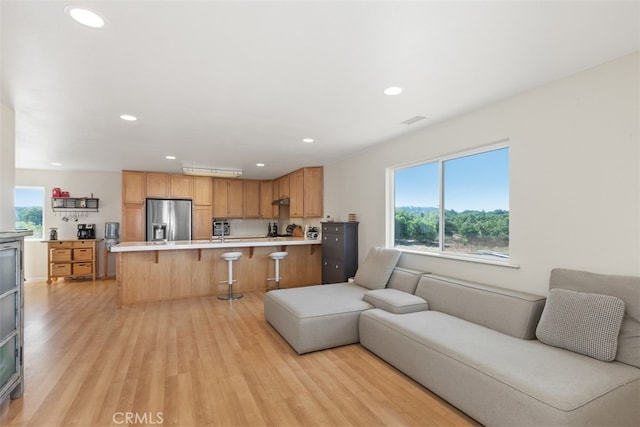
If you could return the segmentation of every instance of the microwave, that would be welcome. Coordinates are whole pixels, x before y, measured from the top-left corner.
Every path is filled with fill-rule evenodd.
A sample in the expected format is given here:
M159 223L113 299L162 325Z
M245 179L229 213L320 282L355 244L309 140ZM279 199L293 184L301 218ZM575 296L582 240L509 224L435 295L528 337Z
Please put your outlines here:
M213 236L221 236L224 234L225 236L230 235L230 227L229 222L225 219L216 219L214 218L212 222L213 232Z

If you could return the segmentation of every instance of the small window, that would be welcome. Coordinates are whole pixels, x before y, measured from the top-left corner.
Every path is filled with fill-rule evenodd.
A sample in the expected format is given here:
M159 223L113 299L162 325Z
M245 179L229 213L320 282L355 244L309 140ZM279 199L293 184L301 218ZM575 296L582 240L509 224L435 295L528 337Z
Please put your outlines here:
M26 238L28 239L43 239L43 218L44 196L44 187L16 187L15 192L15 229L25 229L33 231L33 235Z
M414 251L464 254L495 258L509 258L509 150L506 146L494 147L471 152L393 170L394 211L393 232L393 241L396 248Z

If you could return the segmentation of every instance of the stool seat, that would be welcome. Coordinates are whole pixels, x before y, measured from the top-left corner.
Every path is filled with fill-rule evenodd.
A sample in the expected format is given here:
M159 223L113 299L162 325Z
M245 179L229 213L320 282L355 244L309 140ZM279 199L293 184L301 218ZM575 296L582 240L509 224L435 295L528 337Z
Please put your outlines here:
M285 258L288 254L288 252L272 252L274 253L270 253L269 256L272 259L278 259L280 260Z
M242 252L226 252L221 255L222 258L227 261L228 265L228 281L222 281L222 283L228 283L229 287L227 295L222 295L218 296L218 299L226 300L230 300L238 299L242 297L242 293L233 293L233 282L236 282L233 278L233 262L238 260L243 254Z
M280 273L280 267L279 262L285 258L288 254L288 252L281 251L279 252L273 252L269 254L270 258L275 261L275 274L273 278L267 278L268 281L274 280L275 284L275 289L279 289L280 281L281 280Z
M237 260L243 255L242 252L226 252L221 255L222 258L228 261L230 260L233 261Z

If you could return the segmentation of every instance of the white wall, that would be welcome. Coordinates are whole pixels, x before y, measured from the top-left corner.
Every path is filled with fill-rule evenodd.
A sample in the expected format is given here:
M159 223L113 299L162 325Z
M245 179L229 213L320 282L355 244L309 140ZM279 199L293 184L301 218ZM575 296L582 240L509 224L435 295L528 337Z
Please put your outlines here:
M14 175L15 153L15 115L12 109L2 103L0 106L0 230L11 230L15 228L14 191Z
M96 225L96 238L104 238L104 222L121 222L121 173L117 172L54 171L44 170L16 169L15 186L35 186L44 187L45 191L44 221L43 228L44 238L48 239L50 227L58 227L58 239L77 239L77 223L91 223ZM65 191L69 191L71 197L93 196L99 199L99 213L90 213L85 217L80 217L77 222L72 221L66 222L62 220L63 213L54 213L51 208L51 192L53 187L58 187ZM47 245L37 240L27 240L25 244L25 276L28 281L46 279L47 273ZM103 242L101 242L98 253L99 269L98 273L101 278L104 271L103 260ZM109 275L115 275L114 255L110 255L109 260Z
M640 275L640 208L639 97L640 55L635 53L456 118L421 129L334 164L325 166L325 211L345 221L349 212L357 213L360 224L359 254L361 261L371 246L385 244L385 168L421 159L427 159L508 138L510 142L510 260L521 267L517 269L409 254L402 254L400 265L422 270L546 295L549 272L554 267L582 269L602 273Z

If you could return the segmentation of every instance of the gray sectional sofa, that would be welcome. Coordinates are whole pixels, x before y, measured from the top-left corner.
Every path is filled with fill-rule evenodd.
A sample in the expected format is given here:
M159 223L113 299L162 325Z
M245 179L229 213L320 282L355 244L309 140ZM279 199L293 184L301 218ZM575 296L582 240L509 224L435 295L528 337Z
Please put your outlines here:
M354 283L328 285L267 292L265 299L265 317L299 354L357 342L484 425L525 426L584 426L640 426L640 278L597 274L561 269L551 271L549 298L393 267L382 268L383 261L393 262L393 250L376 248L376 262L368 263L371 252L361 267L386 279L382 287L371 282L369 274L357 274Z

